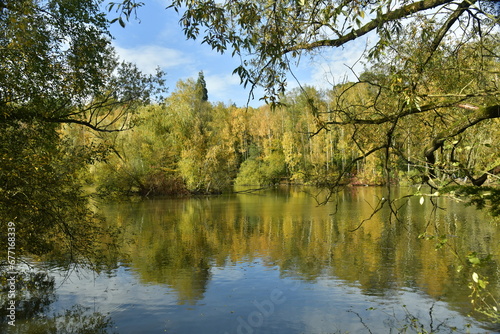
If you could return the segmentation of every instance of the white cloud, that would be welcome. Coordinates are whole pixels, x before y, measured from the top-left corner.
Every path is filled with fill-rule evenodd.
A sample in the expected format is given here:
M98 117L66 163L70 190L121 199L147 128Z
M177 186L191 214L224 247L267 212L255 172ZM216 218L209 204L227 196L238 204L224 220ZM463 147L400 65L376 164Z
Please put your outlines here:
M363 63L360 61L366 48L366 43L355 41L358 43L349 43L344 49L337 48L329 50L329 54L323 54L321 58L312 63L311 78L313 85L323 88L329 88L333 85L341 83L347 80L355 80L356 76L360 74L363 69Z
M235 88L233 87L239 86L240 80L238 76L229 74L223 75L205 75L206 84L208 89L216 94L223 94L229 90Z
M149 74L155 73L157 66L165 70L179 66L192 63L192 60L184 53L178 50L155 45L144 45L132 48L123 48L119 46L115 46L116 51L121 60L135 63L142 72Z
M227 103L231 102L235 103L239 106L243 106L246 105L248 99L249 89L245 89L240 83L240 78L236 75L229 74L219 75L207 75L205 72L205 78L210 102L219 101ZM255 103L251 103L253 106ZM260 106L262 103L258 103Z

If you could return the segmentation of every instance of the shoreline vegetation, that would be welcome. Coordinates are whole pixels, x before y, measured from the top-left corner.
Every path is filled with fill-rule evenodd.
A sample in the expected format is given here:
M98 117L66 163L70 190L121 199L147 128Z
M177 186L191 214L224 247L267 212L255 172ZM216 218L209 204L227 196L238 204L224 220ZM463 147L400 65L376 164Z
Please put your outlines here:
M368 86L361 89L347 89L355 83L340 84L331 90L319 90L313 87L293 90L283 96L279 106L264 105L258 108L244 108L205 100L207 91L201 71L197 80L191 79L178 82L176 88L162 103L145 105L137 109L129 130L121 132L101 133L99 139L104 158L94 162L80 174L86 185L95 188L100 197L138 196L142 197L206 195L223 193L234 186L268 187L281 184L315 186L331 189L342 186L427 185L436 190L451 186L475 186L478 179L484 179L484 186L495 186L499 183L496 153L500 148L495 138L500 137L500 133L494 119L471 128L458 139L433 152L434 163L426 162L427 147L435 147L431 137L425 135L430 131L437 132L446 129L434 124L429 129L424 126L433 115L409 117L391 134L392 145L397 152L389 152L383 147L387 128L377 125L340 125L317 131L319 124L332 117L327 106L343 103L347 106L374 97ZM67 124L62 132L77 146L91 146L96 139L92 133ZM321 108L313 111L312 105ZM345 101L338 101L340 94ZM374 75L366 71L365 76Z

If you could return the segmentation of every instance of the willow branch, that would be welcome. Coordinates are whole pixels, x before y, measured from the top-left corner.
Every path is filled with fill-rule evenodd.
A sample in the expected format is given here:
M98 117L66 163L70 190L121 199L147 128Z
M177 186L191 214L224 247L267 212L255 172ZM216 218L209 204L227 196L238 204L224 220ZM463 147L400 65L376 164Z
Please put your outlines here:
M474 111L474 112L459 120L445 131L438 134L434 139L429 147L425 150L424 155L427 161L431 165L435 164L436 159L434 153L443 146L446 140L454 137L462 133L466 130L482 121L489 119L500 118L500 105L494 105L486 107L478 107L468 104L458 104L457 106L465 109Z
M350 41L354 40L378 28L385 23L399 20L421 11L432 9L445 4L453 2L449 0L423 0L418 2L406 5L402 7L378 16L374 19L358 29L334 39L321 40L310 43L302 43L289 48L284 51L285 54L293 51L306 50L312 50L321 47L338 47L343 45Z

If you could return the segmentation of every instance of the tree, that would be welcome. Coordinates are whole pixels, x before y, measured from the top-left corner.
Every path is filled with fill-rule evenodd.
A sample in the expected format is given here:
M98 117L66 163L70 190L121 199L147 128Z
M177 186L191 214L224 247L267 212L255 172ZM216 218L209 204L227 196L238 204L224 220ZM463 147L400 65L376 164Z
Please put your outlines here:
M213 106L205 99L206 95L202 71L197 81L191 79L178 82L176 91L165 100L167 114L171 121L171 135L177 146L178 157L177 167L189 190L195 193L218 193L229 186L237 162L230 127L227 121L229 117L227 108L221 105Z
M237 137L234 133L229 109L221 104L214 106L203 98L203 80L179 80L176 88L161 104L148 106L140 109L137 114L137 126L129 131L118 133L106 133L107 140L112 143L116 154L97 166L94 173L99 192L106 196L111 194L151 196L158 195L184 195L190 192L197 193L213 193L220 192L229 186L237 168Z
M146 196L165 195L179 195L187 193L185 186L176 172L176 165L179 153L179 146L171 135L175 122L168 114L163 105L150 105L139 109L136 114L136 119L134 128L127 131L104 134L105 139L113 149L113 153L106 160L95 165L92 171L93 181L99 196L107 198L120 197L134 195Z
M374 131L369 146L356 141L363 157L378 151L385 151L387 173L390 169L388 163L392 154L406 163L417 167L425 175L423 179L435 188L440 188L440 184L433 181L444 176L467 178L476 186L481 185L489 175L499 174L498 146L487 137L479 134L495 132L495 119L500 117L499 94L497 74L499 69L497 58L500 51L496 42L497 35L465 40L448 39L445 44L433 50L432 59L428 59L428 51L434 41L429 35L435 25L423 17L415 21L416 27L425 28L425 34L411 26L393 40L393 45L386 53L373 59L372 72L365 72L359 77L359 81L338 89L329 117L334 117L323 122L324 126L351 126L358 132ZM472 163L465 151L477 152L483 157ZM352 100L354 90L361 87L365 94L364 98ZM470 151L472 143L479 139L481 147Z
M104 14L100 10L100 0L69 1L5 0L0 3L0 90L0 218L5 223L15 223L17 255L32 253L42 255L58 251L76 261L84 256L90 259L100 254L93 245L105 231L100 218L92 212L78 176L87 164L104 159L110 149L95 139L83 144L72 140L66 135L69 127L81 126L95 133L120 131L132 125L134 112L138 106L148 103L155 94L163 91L161 73L155 77L142 75L134 65L118 62L110 45L109 24Z
M206 87L206 83L204 77L203 71L200 71L196 85L197 85L197 89L199 89L201 94L201 100L204 101L208 101L208 91Z

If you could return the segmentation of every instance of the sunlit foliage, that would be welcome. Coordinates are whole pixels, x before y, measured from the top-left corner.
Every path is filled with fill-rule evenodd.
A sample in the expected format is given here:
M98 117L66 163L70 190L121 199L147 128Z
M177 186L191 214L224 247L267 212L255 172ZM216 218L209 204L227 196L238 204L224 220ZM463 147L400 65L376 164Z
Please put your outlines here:
M63 1L7 0L0 3L0 102L0 219L3 225L13 221L16 229L16 256L31 253L42 256L59 249L68 260L93 260L99 253L93 244L105 230L99 217L92 212L80 177L85 171L85 166L104 159L110 150L96 138L96 133L120 131L129 127L136 107L151 102L154 95L163 90L161 76L144 76L132 65L118 62L110 45L109 24L97 0ZM77 127L93 131L93 135L79 134L80 138L75 137ZM2 239L0 243L6 250L6 239Z

